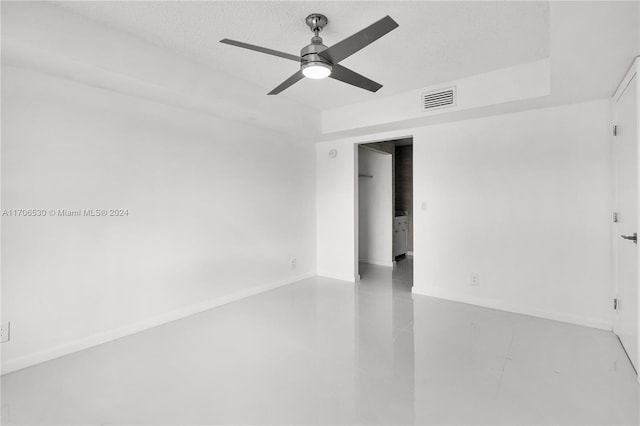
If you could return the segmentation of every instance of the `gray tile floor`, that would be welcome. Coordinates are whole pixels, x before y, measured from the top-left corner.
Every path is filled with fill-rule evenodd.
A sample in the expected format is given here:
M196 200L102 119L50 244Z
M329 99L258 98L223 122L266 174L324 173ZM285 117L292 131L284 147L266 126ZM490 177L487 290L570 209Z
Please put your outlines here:
M639 424L639 388L636 377L615 336L609 332L410 294L411 259L400 262L395 270L361 264L362 282L353 284L322 278L313 278L17 372L2 377L2 424Z

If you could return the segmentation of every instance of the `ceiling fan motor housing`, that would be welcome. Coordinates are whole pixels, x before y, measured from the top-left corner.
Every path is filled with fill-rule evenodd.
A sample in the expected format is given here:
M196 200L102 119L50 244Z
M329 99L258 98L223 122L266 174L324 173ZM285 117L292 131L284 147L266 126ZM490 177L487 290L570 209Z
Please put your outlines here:
M301 50L300 55L302 59L302 63L309 62L321 62L327 64L331 64L328 60L319 55L319 53L327 49L328 47L322 43L322 38L318 36L314 36L311 40L311 44L307 45Z
M318 54L328 48L322 43L322 39L319 36L312 37L312 43L304 47L301 51L301 65L300 69L304 72L305 68L314 67L320 67L328 69L330 73L332 69L332 64L326 59Z

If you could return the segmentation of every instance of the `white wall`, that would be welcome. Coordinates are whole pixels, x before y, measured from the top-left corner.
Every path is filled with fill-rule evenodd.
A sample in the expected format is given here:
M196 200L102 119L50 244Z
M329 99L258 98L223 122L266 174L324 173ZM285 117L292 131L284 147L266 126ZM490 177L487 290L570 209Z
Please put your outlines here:
M2 65L2 204L4 209L128 209L128 217L2 217L2 321L12 321L11 341L3 344L3 368L5 372L205 309L239 297L315 274L315 243L314 146L308 142L261 128L191 112L34 72ZM298 258L296 271L289 266L292 257Z
M318 197L318 222L324 222L328 204L333 217L349 217L353 210L349 197L353 192L349 160L332 168L320 167L324 151L332 148L348 152L354 143L392 139L414 134L414 201L415 205L414 252L414 289L416 293L446 298L603 328L611 328L611 242L610 238L611 194L610 105L608 99L419 128L318 143L318 186L329 180L335 192ZM346 257L327 259L332 249L347 253L354 248L347 239L318 233L319 263L326 265L321 274L348 269L352 260ZM471 272L480 273L480 287L469 286ZM336 220L335 226L342 226L341 234L349 235L353 228ZM422 202L426 203L427 210L421 210Z
M353 282L357 271L357 248L356 231L354 226L357 203L357 180L356 166L357 158L355 148L352 144L342 144L320 143L315 145L316 151L316 195L317 265L318 275ZM329 153L335 148L337 156L333 157Z
M611 218L611 185L610 106L607 100L592 102L424 128L417 132L418 143L414 145L414 198L418 207L426 203L426 210L417 209L415 220L415 292L606 328L610 326L611 268L610 224ZM469 286L472 272L480 273L480 287Z
M392 155L373 151L365 148L359 148L358 155L359 174L373 177L359 177L358 199L359 237L358 241L359 255L359 261L384 266L393 266L392 225L393 206L392 175Z

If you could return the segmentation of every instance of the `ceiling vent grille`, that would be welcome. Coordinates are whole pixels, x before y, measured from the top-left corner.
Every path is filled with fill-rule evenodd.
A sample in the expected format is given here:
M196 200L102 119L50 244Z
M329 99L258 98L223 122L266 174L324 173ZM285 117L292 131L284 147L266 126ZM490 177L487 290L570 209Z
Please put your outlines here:
M444 89L440 89L422 94L422 111L428 111L448 107L454 106L456 103L456 88L454 87Z

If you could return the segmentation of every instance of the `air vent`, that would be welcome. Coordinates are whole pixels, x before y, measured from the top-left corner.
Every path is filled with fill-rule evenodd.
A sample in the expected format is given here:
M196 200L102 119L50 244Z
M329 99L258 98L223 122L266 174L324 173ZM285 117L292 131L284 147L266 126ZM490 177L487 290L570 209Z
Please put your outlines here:
M422 111L428 111L436 109L454 106L456 101L456 91L455 87L452 87L444 89L440 89L422 94Z

